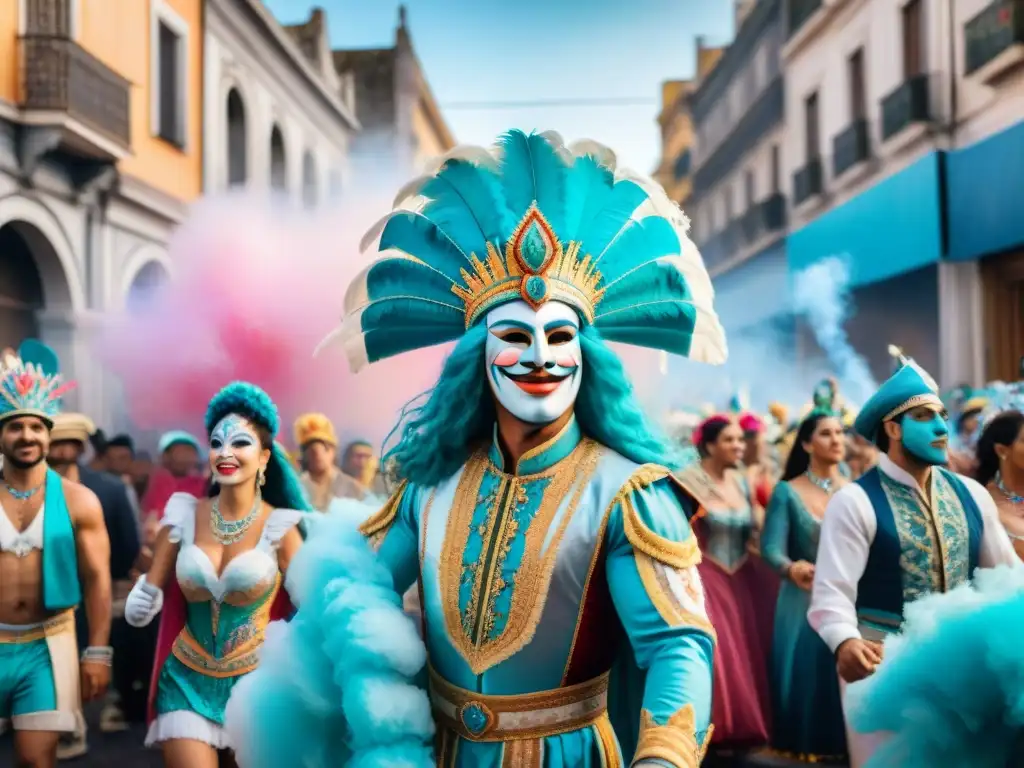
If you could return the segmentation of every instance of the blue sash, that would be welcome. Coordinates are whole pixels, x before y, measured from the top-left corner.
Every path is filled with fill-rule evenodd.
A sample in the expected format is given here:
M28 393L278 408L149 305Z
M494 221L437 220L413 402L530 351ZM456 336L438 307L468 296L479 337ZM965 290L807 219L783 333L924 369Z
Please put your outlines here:
M42 564L44 606L49 612L78 607L82 598L78 570L75 534L64 496L61 476L49 469L46 478L44 508Z

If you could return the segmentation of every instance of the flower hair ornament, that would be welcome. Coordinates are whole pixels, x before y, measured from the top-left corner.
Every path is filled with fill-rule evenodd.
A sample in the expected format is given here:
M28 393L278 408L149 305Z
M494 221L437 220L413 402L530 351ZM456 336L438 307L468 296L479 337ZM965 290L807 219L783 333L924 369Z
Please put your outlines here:
M363 237L364 249L378 242L379 257L348 287L342 325L319 345L337 342L345 347L352 370L407 351L454 341L497 305L521 300L536 308L551 300L573 306L584 324L593 325L605 340L652 348L716 365L726 361L726 337L712 305L713 290L699 253L688 235L689 221L654 181L618 167L614 152L589 140L568 147L556 132L528 134L513 129L492 148L458 147L443 159L438 169L409 183L397 196L394 209Z
M700 446L704 441L704 435L707 429L716 425L724 425L735 421L734 417L730 414L718 413L705 418L693 431L691 439L694 446Z

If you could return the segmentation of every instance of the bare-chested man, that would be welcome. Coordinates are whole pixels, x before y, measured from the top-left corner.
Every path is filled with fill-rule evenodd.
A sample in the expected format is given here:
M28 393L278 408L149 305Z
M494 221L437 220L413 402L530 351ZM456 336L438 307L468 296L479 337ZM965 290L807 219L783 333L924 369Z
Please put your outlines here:
M14 725L16 761L25 768L51 768L55 763L59 734L74 731L82 699L94 699L104 693L109 682L112 652L109 646L111 595L108 539L100 504L95 494L77 483L65 481L46 465L52 424L60 406L60 394L68 388L60 383L56 358L48 348L34 341L21 345L20 358L8 357L0 365L0 454L3 458L3 473L0 479L0 726ZM89 644L79 660L75 631L74 609L83 599L89 624Z

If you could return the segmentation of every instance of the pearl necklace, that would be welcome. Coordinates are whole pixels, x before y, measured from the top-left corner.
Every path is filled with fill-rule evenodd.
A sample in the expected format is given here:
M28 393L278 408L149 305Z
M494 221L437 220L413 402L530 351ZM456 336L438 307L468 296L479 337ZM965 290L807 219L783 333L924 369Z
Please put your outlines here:
M211 531L219 543L226 546L237 542L243 537L255 521L262 504L262 495L257 492L252 508L246 516L237 520L226 520L222 515L219 504L219 497L213 501L210 519Z
M823 478L816 476L809 468L805 473L806 478L814 485L831 497L835 490L833 478Z

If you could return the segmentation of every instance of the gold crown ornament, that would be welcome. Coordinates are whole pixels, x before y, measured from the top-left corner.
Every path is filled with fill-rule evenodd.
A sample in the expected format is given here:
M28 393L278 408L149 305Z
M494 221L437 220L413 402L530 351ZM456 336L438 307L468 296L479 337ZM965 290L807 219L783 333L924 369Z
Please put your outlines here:
M467 328L492 307L517 294L535 310L550 300L559 300L577 308L589 323L594 322L595 310L603 295L603 289L598 288L602 277L590 255L580 256L580 242L569 242L566 247L560 242L550 224L534 202L508 238L503 256L491 242L487 242L487 258L482 262L474 253L469 259L474 272L462 268L459 273L466 286L453 285L451 289L465 304L465 324Z

